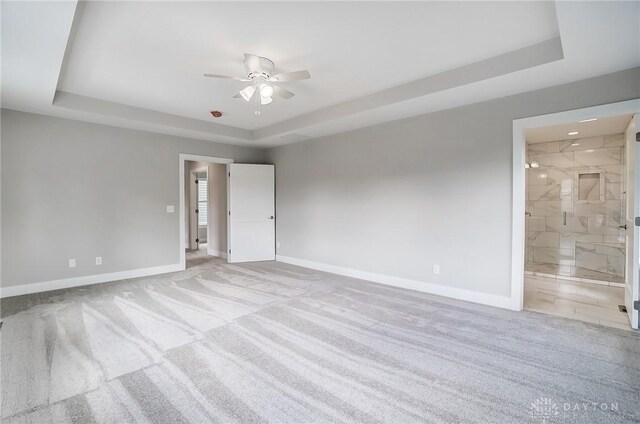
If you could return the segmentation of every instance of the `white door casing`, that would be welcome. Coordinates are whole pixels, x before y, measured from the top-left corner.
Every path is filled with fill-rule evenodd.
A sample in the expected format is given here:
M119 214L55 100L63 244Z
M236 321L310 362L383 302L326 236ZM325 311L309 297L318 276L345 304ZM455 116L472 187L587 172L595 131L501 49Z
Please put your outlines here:
M636 133L640 128L640 115L636 113L631 120L625 132L626 142L626 176L625 180L626 204L625 222L626 226L625 236L626 254L625 293L625 304L632 328L638 329L638 319L639 311L634 309L634 301L640 300L640 272L639 268L640 250L640 228L635 225L635 217L640 217L640 173L638 169L640 162L640 149L636 140Z
M242 262L275 260L275 174L273 165L241 164L228 164L227 168L228 200L228 262Z
M235 161L229 158L213 157L181 153L178 156L179 182L179 197L180 201L179 210L179 236L180 238L178 246L179 264L179 269L186 269L186 250L190 244L189 239L189 220L185 217L188 217L190 207L187 201L188 195L189 185L185 183L185 178L189 178L190 173L188 171L185 176L185 170L188 169L187 161L201 162L205 162L213 164L229 164Z
M527 129L578 121L595 117L605 117L632 114L637 114L640 109L640 98L625 101L554 113L517 119L513 121L512 204L512 244L511 277L511 309L519 311L523 309L524 287L525 203L525 167L526 151L525 130ZM640 243L637 231L635 240L636 246ZM637 266L638 256L637 250L635 254ZM639 188L636 183L635 189L637 194ZM638 282L636 272L636 291Z
M191 171L189 174L190 179L189 184L189 246L191 250L197 249L197 245L196 240L198 233L198 219L197 215L195 211L197 208L198 203L197 202L197 184L194 182L197 178L197 171Z

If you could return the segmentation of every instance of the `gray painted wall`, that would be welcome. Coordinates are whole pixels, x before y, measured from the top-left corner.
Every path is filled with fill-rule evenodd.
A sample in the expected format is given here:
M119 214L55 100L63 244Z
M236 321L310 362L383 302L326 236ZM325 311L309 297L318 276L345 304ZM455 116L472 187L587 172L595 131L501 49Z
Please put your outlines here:
M640 68L555 87L375 126L272 149L267 152L267 160L276 165L278 254L318 262L504 296L510 296L512 167L512 123L514 119L626 100L640 97ZM433 264L440 265L440 275L433 275Z
M89 275L175 264L179 262L179 153L185 153L232 158L239 162L263 163L263 151L259 150L131 130L7 110L2 110L1 146L2 280L2 287ZM77 258L77 268L69 269L68 258ZM175 214L166 213L166 205L175 205ZM95 265L95 256L103 256L103 266Z
M207 248L208 254L217 256L221 255L225 256L227 249L227 178L226 165L218 164L209 164L209 172L208 176L209 184L209 198L208 221L209 238Z

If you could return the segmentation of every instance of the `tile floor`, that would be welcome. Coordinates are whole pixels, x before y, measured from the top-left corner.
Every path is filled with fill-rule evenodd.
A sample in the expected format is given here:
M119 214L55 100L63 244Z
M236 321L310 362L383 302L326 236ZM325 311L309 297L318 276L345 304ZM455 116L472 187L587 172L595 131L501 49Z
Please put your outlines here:
M573 279L580 282L602 284L620 287L624 287L624 278L616 275L603 273L579 267L559 265L555 264L527 262L525 266L526 273L534 273L538 275L545 274L555 275L569 279Z
M524 308L531 311L559 316L622 329L631 330L628 319L626 314L619 311L618 305L624 304L624 288L562 280L537 276L525 275Z

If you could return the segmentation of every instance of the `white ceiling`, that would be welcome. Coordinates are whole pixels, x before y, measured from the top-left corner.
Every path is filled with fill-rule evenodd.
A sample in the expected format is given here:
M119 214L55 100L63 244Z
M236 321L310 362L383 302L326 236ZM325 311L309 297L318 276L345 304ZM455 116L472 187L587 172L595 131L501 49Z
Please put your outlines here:
M555 141L576 139L583 138L624 133L633 115L621 115L611 117L599 118L595 121L583 122L573 122L543 127L526 129L525 136L527 143L532 144ZM577 131L578 134L571 136L567 133Z
M549 3L421 3L313 3L293 2L276 4L258 3L90 2L85 7L59 89L63 91L208 121L212 120L209 110L221 110L225 116L215 122L252 130L433 74L550 39L558 34L553 5ZM254 116L254 106L232 96L247 83L203 78L204 72L244 77L243 53L257 54L272 59L278 72L308 69L313 77L309 80L287 84L297 95L292 99L279 101L263 109L259 117ZM464 32L455 22L464 23Z
M21 2L1 1L0 6L1 17L2 107L34 109L40 106L50 106L56 90L66 45L76 6L75 2Z
M2 2L2 101L4 107L183 136L248 145L271 146L559 84L640 65L639 2L373 2L281 2L85 2L76 7L74 2ZM243 75L242 54L248 52L273 58L277 71L308 69L313 78L287 85L297 96L265 107L257 118L253 106L232 97L242 82L202 78L204 72L233 75ZM208 111L221 110L225 116L214 121Z

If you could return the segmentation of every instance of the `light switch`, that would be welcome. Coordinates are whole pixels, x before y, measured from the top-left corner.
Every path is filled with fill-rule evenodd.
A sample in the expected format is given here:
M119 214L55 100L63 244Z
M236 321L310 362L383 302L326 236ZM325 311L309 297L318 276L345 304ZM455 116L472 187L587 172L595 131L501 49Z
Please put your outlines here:
M174 213L174 205L167 205L166 208L167 213Z

